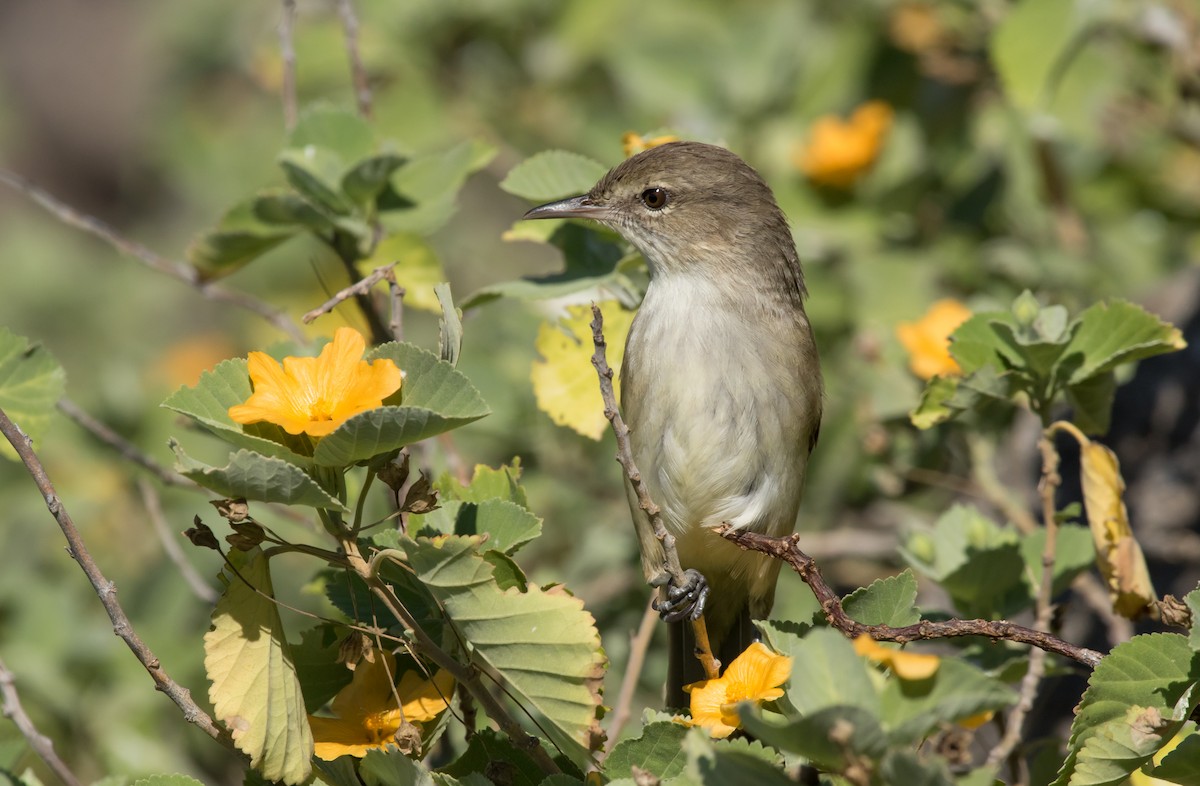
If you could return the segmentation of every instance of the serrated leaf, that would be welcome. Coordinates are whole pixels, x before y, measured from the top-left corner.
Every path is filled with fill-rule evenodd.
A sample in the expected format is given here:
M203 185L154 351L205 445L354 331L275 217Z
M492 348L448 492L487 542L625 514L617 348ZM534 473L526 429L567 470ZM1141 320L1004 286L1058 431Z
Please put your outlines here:
M919 429L926 430L952 418L959 412L967 408L966 402L956 400L959 389L959 379L955 377L934 377L927 382L918 405L909 415L911 423Z
M394 152L384 152L358 160L348 168L341 180L341 191L352 200L361 205L370 204L388 184L391 174L406 162L406 158Z
M441 313L439 321L439 342L441 359L456 367L461 351L463 338L462 313L454 304L449 283L441 282L434 286L434 293L437 299Z
M244 403L253 392L244 357L224 361L211 370L203 373L194 387L181 387L160 405L193 419L210 432L235 446L249 449L261 454L275 457L304 468L312 467L312 444L308 437L289 435L279 427L272 424L255 424L244 427L229 419L228 408Z
M348 466L480 419L490 412L475 388L465 376L434 355L413 345L393 342L378 347L367 354L367 360L389 358L408 375L401 391L403 406L387 406L363 412L349 419L317 444L312 457L317 464L327 466Z
M915 606L917 591L916 579L912 571L907 569L898 575L877 580L867 587L858 589L843 599L843 608L854 620L867 625L885 625L901 627L916 623L920 618L920 613Z
M544 322L539 328L535 346L541 358L533 363L531 378L538 407L548 414L556 424L569 427L584 436L598 440L608 429L598 378L591 361L594 351L591 326L592 314L590 306L568 306L566 317L559 322ZM620 308L616 301L607 301L599 304L603 313L608 365L618 374L614 378L614 392L619 396L619 370L623 357L625 340L633 319L633 313Z
M1200 735L1193 729L1190 733L1163 749L1170 749L1155 768L1149 773L1152 777L1185 786L1200 783Z
M430 513L410 517L410 529L418 533L421 527L428 526L443 534L454 534L462 536L487 535L486 548L512 555L523 545L541 534L542 519L516 503L501 499L486 499L478 503L469 503L457 500L445 500L440 508Z
M209 697L216 717L231 730L234 744L251 758L251 765L269 780L298 785L309 776L314 747L301 690L273 593L268 560L260 548L245 552L230 550L229 561L221 577L226 587L214 610L210 630L204 637L205 669L210 681Z
M754 755L722 745L710 739L705 731L693 728L684 738L682 748L687 757L685 774L690 781L705 786L726 786L730 784L755 784L759 786L789 786L794 783L776 766Z
M485 166L495 151L482 143L464 142L447 151L415 156L393 173L389 182L389 189L408 203L389 210L389 204L381 197L379 204L381 222L390 232L409 232L426 236L444 225L456 209L458 193L469 175Z
M346 511L345 506L327 492L302 469L281 459L267 456L244 449L230 455L228 465L217 468L188 457L177 444L173 444L177 461L176 470L202 486L230 498L243 497L250 501L275 502L292 505L303 505L316 508Z
M442 604L446 613L471 648L471 654L499 676L529 706L546 718L543 727L557 746L575 760L584 762L600 731L596 719L606 662L594 621L581 602L557 586L545 590L532 586L501 591L494 582L492 565L477 554L472 539L450 537L436 545L428 541L400 538L412 571Z
M463 304L463 309L470 309L499 297L511 297L523 299L544 299L561 297L608 284L616 280L622 263L627 257L625 246L611 234L568 221L558 227L550 237L550 243L563 251L564 268L561 272L538 276L529 276L484 287L468 296Z
M1185 595L1184 600L1186 604L1192 613L1192 626L1189 633L1189 644L1193 650L1200 650L1200 587Z
M472 479L466 487L449 474L445 474L438 480L436 487L445 499L455 499L467 502L481 502L494 498L505 499L527 509L528 505L525 491L519 482L522 472L519 456L509 465L504 465L494 469L482 464L475 465Z
M824 770L838 772L846 767L847 754L855 754L876 761L887 751L888 741L878 720L873 714L859 707L849 706L830 706L782 724L766 720L747 708L740 711L745 731L765 743L801 756Z
M422 763L413 760L396 750L386 751L373 750L367 753L359 767L359 773L366 786L434 786L432 774Z
M652 773L664 781L679 775L686 765L686 757L680 748L689 728L673 722L657 722L646 725L638 738L625 740L617 744L605 760L605 774L610 778L633 777L632 767L637 766ZM770 744L770 739L762 738Z
M879 698L866 665L855 652L851 642L839 632L828 628L809 629L802 638L774 621L768 621L760 624L771 646L779 653L793 658L792 675L804 675L788 681L786 695L792 706L804 715L832 706L852 706L861 708L875 715L879 713Z
M255 206L258 197L251 197L232 206L221 218L215 227L200 234L192 240L185 252L186 259L198 272L202 280L209 281L232 273L286 241L298 231L298 226L268 223L258 217Z
M53 417L58 400L64 395L66 374L42 344L31 344L24 338L0 326L0 409L29 436L36 446L41 446L41 440ZM16 452L7 440L0 439L0 454L14 460L18 459Z
M1056 595L1066 590L1078 575L1088 570L1095 561L1095 550L1089 528L1066 523L1058 525L1055 562L1053 572L1052 595ZM1024 579L1031 600L1039 593L1043 564L1043 556L1046 533L1044 529L1039 529L1021 538L1020 551L1025 562Z
M360 159L371 153L374 146L374 133L369 123L355 111L318 102L300 113L295 127L288 136L288 147L301 148L311 145L318 146L336 152L344 160L351 161Z
M1158 317L1127 301L1118 300L1110 303L1098 303L1085 310L1078 319L1079 327L1064 352L1062 363L1075 355L1081 356L1081 361L1066 381L1071 385L1077 385L1099 374L1109 372L1124 363L1182 349L1187 346L1179 329L1162 321Z
M1173 721L1165 717L1157 707L1132 706L1121 716L1099 725L1078 751L1075 770L1070 782L1072 786L1117 786L1152 758L1155 753L1171 740L1183 724L1182 720Z
M343 688L350 683L353 673L338 661L341 643L338 634L329 623L306 630L302 635L300 643L292 649L293 660L304 697L306 710L310 714L321 708Z
M1115 375L1110 372L1095 375L1080 383L1067 386L1066 391L1067 402L1073 410L1072 420L1084 433L1092 435L1107 433L1110 427L1112 407L1116 389Z
M1180 709L1183 718L1189 716L1200 697L1194 687L1200 679L1200 658L1183 635L1161 633L1140 635L1119 644L1103 658L1093 671L1072 725L1067 755L1054 786L1067 786L1074 774L1078 753L1101 725L1116 718L1122 717L1130 706L1148 706L1173 707L1187 696L1186 706Z
M586 193L606 174L608 168L590 158L576 153L560 150L551 150L536 154L514 167L500 184L501 188L511 194L535 201L548 201Z
M960 367L964 375L969 375L986 366L991 366L999 372L1012 365L1019 364L1020 360L1013 348L1006 343L996 331L996 324L1009 325L1014 331L1018 329L1011 312L978 312L957 328L951 336L950 353Z
M1016 694L1010 687L963 660L944 657L933 677L923 680L888 679L881 694L883 724L894 744L916 743L941 725L951 723L982 713L1001 710L1016 701Z
M538 786L545 775L526 751L517 749L507 737L491 729L485 728L477 731L468 741L466 750L457 760L441 768L439 772L464 780L469 774L485 772L492 763L499 762L507 765L504 769L505 782L514 786Z
M349 199L341 190L341 182L345 166L343 159L332 150L310 144L303 147L285 149L279 154L277 161L290 184L306 198L340 216L349 215L354 207Z

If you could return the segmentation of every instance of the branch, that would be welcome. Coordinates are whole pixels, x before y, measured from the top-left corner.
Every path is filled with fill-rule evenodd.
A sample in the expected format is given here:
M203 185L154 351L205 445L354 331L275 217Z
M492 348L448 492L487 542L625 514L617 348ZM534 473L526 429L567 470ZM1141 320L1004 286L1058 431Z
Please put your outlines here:
M297 121L296 68L296 57L293 42L293 29L296 12L296 0L282 0L283 13L279 28L280 50L283 67L281 90L281 98L284 117L285 129L290 132L294 129Z
M620 733L630 716L632 700L642 671L646 654L654 633L657 617L652 597L646 608L637 632L631 637L629 657L608 732L605 754L611 753L613 747L617 744Z
M391 271L400 262L396 261L390 264L377 267L370 274L341 290L319 307L310 311L303 315L302 320L303 324L309 324L321 316L330 312L340 304L353 297L366 297L373 286L388 277Z
M193 489L201 488L189 479L172 471L159 463L107 426L83 410L69 398L63 397L57 403L58 410L105 444L117 451L123 458L147 470L165 485Z
M0 408L0 430L12 445L25 465L68 542L68 552L86 574L114 626L114 633L123 640L152 678L157 689L165 693L182 711L186 720L196 725L212 738L222 742L232 748L232 742L228 734L216 726L212 718L193 701L188 690L172 680L162 667L160 661L135 632L130 621L116 598L116 585L105 578L88 551L79 532L57 494L29 439L19 427Z
M770 555L787 563L809 585L831 625L851 638L865 633L877 640L904 643L913 641L972 636L1013 641L1030 645L1071 659L1091 668L1096 666L1103 656L1100 652L1076 646L1049 634L1005 621L973 620L922 621L910 626L865 625L849 617L843 609L840 597L824 580L815 561L797 547L801 535L795 533L784 537L773 537L722 525L715 532L741 547Z
M40 733L21 705L20 698L15 686L14 675L0 659L0 714L12 720L35 753L57 776L66 786L81 786L80 782L55 752L53 742L50 738Z
M621 464L636 495L641 509L647 514L655 536L661 543L664 554L664 567L674 585L681 586L687 583L675 546L675 538L665 529L658 506L652 499L633 458L629 437L629 430L620 413L612 383L614 373L606 361L607 342L603 334L603 316L599 307L592 303L593 320L591 324L595 349L591 362L598 372L601 393L605 408L605 416L611 424L617 443L617 461ZM696 644L696 656L703 666L708 679L716 679L719 675L719 664L713 656L704 618L702 617L691 622ZM660 600L666 600L666 585L659 588Z
M343 27L345 44L350 65L356 100L359 114L368 119L372 117L372 97L367 74L360 55L358 43L359 24L351 0L337 0L338 13Z
M11 171L0 169L0 182L23 194L37 203L65 224L75 227L104 241L119 251L135 258L151 269L185 283L207 299L232 305L253 312L303 345L309 341L298 326L281 311L247 294L226 289L215 283L203 281L193 267L182 262L165 258L136 242L124 238L112 228L95 217L81 213Z

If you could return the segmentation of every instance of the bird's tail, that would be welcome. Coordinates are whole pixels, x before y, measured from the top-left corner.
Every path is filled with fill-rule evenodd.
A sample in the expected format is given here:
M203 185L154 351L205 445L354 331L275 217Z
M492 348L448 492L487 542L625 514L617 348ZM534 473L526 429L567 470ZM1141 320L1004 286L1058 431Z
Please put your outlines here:
M669 623L669 659L665 703L667 708L686 708L690 706L690 695L683 690L684 686L706 679L703 668L694 653L696 646L691 622ZM759 639L759 632L753 624L748 604L737 615L731 628L716 638L710 630L710 641L715 657L720 661L722 671L753 642Z

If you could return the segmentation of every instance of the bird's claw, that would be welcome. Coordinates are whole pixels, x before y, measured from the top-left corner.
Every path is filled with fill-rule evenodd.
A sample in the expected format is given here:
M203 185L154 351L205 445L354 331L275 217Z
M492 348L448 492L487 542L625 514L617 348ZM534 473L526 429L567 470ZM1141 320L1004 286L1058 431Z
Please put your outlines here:
M694 621L699 619L703 613L709 592L709 585L703 574L693 569L687 569L684 574L684 583L675 584L668 573L664 572L657 575L650 581L651 586L666 587L665 597L654 602L654 608L664 622Z

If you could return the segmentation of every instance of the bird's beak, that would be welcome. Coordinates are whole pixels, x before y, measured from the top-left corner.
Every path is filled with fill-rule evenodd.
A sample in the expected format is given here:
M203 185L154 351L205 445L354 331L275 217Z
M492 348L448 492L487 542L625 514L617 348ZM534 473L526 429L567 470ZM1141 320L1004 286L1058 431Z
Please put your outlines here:
M606 206L593 202L589 195L582 195L544 204L533 208L523 216L523 220L544 219L558 219L574 217L592 218L598 220L603 220L608 217L609 211Z

